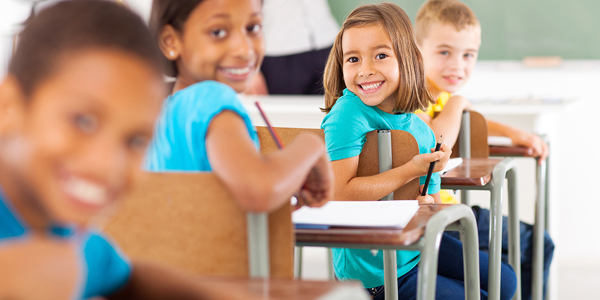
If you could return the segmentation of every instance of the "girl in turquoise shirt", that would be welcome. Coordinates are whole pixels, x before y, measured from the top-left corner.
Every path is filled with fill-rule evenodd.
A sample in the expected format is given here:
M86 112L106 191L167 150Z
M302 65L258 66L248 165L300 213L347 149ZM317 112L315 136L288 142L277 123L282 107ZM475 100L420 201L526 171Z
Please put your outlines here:
M170 68L167 75L175 77L173 89L165 103L155 131L156 136L151 145L146 158L146 167L153 171L211 171L220 178L244 209L257 212L272 211L287 202L298 189L299 205L321 206L333 196L333 175L323 142L316 135L302 134L283 150L263 157L257 148L258 143L255 131L244 108L237 98L237 93L244 91L259 68L264 56L264 40L262 32L262 0L218 0L208 1L154 0L152 8L150 26Z
M385 3L377 5L365 5L354 10L345 21L336 39L325 70L324 81L326 105L324 111L328 112L322 124L325 134L327 150L331 157L335 178L335 198L341 200L377 200L418 177L423 185L430 161L440 160L434 171L439 172L445 165L451 152L447 146L443 145L440 152L430 153L435 144L435 136L429 127L411 112L427 107L432 101L427 91L421 55L415 43L410 20L402 9L395 4ZM420 154L404 165L373 176L356 177L360 154L368 132L379 129L404 130L410 132L418 142ZM375 299L383 299L383 260L381 251L374 255L368 250L346 249L333 249L336 276L343 280L360 279ZM436 290L436 299L464 299L462 242L444 234L441 244ZM397 265L399 293L399 299L415 299L419 251L397 251ZM516 280L514 272L510 266L502 264L501 293L502 299L511 299L516 289ZM418 199L422 203L439 202L440 176L433 174L427 195ZM486 300L488 258L486 253L480 253L481 295Z

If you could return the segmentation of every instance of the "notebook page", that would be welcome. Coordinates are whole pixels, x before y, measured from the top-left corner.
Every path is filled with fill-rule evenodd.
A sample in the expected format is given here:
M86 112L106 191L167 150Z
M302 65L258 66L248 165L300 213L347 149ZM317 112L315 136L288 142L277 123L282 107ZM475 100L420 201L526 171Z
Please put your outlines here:
M293 222L298 225L319 225L349 227L383 227L404 228L418 210L419 206L417 200L401 200L397 201L331 201L322 207L318 208L303 207L293 213L292 218Z

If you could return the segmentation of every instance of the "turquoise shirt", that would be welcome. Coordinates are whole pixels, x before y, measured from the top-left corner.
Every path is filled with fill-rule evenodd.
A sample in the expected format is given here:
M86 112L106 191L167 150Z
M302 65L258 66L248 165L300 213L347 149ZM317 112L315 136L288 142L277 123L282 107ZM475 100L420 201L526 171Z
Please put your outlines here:
M83 285L79 294L75 296L78 299L85 299L100 296L107 296L115 292L126 283L130 276L131 272L130 264L124 255L108 240L98 232L86 231L82 233L82 237L79 252L82 265ZM10 247L10 243L19 240L27 239L30 233L30 229L8 202L4 200L0 189L0 247ZM48 235L57 239L69 239L75 232L74 228L66 226L54 226L48 229Z
M245 108L239 100L236 92L227 85L213 81L204 81L192 85L175 93L167 98L164 104L155 129L154 137L147 151L145 161L145 168L150 171L213 171L207 155L205 141L208 128L213 118L225 110L233 111L241 117L245 123L249 134L258 150L258 137Z
M374 106L367 106L353 93L346 89L331 110L325 117L321 126L325 133L325 140L328 153L332 161L358 156L361 152L365 142L367 133L374 130L403 130L412 134L418 142L420 153L430 153L430 149L435 147L435 136L431 129L419 118L414 113L393 114L387 113ZM333 248L333 254L334 266L337 277L343 280L357 279L362 281L366 289L384 285L383 262L382 250L374 256L370 250ZM402 276L412 269L419 262L420 256L418 251L397 251L397 267L398 277ZM433 194L439 192L441 179L438 173L432 175L428 193ZM424 184L425 176L420 178L420 184Z

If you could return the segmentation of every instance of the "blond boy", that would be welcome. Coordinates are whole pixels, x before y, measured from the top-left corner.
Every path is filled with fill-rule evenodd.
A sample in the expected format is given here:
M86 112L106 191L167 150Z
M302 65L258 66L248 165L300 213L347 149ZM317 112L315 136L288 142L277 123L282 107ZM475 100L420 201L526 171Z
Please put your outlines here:
M468 81L476 62L481 41L481 28L478 20L473 12L463 3L453 0L433 0L425 3L417 14L415 24L416 39L424 60L425 71L428 81L428 89L437 103L429 107L427 111L418 111L417 115L429 125L437 136L443 134L445 143L452 147L457 138L460 127L461 114L463 110L473 110L472 104L465 98L461 96L452 96ZM492 120L488 120L488 136L508 136L515 145L530 147L534 150L534 156L540 157L540 161L545 159L548 155L548 145L536 135ZM436 112L440 113L434 118Z
M462 87L469 78L476 62L481 41L481 30L480 23L471 9L463 3L456 0L429 0L419 9L415 21L415 34L418 46L423 56L425 72L428 83L428 90L436 101L435 105L430 105L426 111L417 111L416 114L431 127L435 134L444 136L444 143L452 147L456 141L460 127L462 112L466 110L473 110L473 106L465 97L452 95ZM488 135L510 137L513 144L533 148L535 156L540 157L540 161L548 157L548 145L535 135L507 125L488 120ZM531 299L532 226L521 222L520 226L521 242L521 290L522 300ZM489 247L489 210L476 207L473 208L478 224L480 249L484 251ZM554 245L549 235L545 232L544 251L544 291L547 283L548 273L554 250ZM502 240L503 260L507 262L508 239L506 234ZM503 217L503 232L507 232L507 218ZM443 202L452 198L440 193Z

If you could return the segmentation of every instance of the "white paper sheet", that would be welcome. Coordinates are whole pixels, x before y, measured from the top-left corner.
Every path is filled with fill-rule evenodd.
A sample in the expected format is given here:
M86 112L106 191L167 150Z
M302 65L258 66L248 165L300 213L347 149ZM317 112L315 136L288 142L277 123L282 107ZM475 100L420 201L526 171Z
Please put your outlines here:
M514 146L511 139L507 137L499 136L488 136L488 144L491 146L502 146L509 147Z
M320 225L331 226L354 227L385 227L404 228L419 209L419 205L417 200L399 200L397 201L331 201L321 208L314 208L304 207L294 212L292 216L293 222L297 225Z
M460 165L463 161L463 159L459 157L460 158L451 158L446 165L446 166L441 172L442 175L451 170L455 168Z

